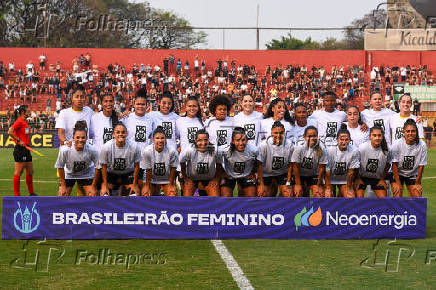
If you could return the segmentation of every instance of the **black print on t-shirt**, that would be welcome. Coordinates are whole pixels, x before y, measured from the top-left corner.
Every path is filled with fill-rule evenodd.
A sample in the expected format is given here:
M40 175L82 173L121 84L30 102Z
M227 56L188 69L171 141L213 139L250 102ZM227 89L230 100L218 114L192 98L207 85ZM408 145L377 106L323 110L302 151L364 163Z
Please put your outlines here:
M384 120L382 119L377 119L379 120L374 120L374 126L377 126L375 125L382 127L383 129L383 131L385 131Z
M245 125L244 126L245 132L248 140L254 140L255 138L255 124L247 124Z
M217 130L217 145L219 146L227 144L227 130Z
M337 122L327 122L326 137L336 137L337 126Z
M122 158L115 158L114 169L117 170L125 170L126 168L126 159Z
M245 163L243 162L235 162L234 165L234 172L237 173L244 173L245 169Z
M397 127L396 130L395 135L395 139L401 139L403 136L403 128L401 127Z
M303 157L303 159L301 163L301 166L302 168L311 169L313 168L313 159L308 157Z
M274 170L278 170L282 168L283 168L284 164L284 157L273 156L272 163L272 169Z
M377 159L368 159L368 162L366 166L366 171L370 173L376 173L376 172L378 168L378 164L379 160Z
M344 175L346 172L346 162L336 162L334 167L334 171L333 171L335 175Z
M197 171L196 169L197 174L208 174L209 172L209 164L204 162L200 162L198 163L197 164Z
M159 176L164 176L166 172L165 163L154 163L154 171L153 169L154 175Z
M86 162L84 161L74 161L73 168L73 172L76 173L80 172L86 169Z
M188 127L188 140L190 143L194 143L195 141L195 137L198 130L198 128L196 127Z
M172 123L170 122L162 122L161 126L162 126L165 132L165 135L167 139L171 139L173 134Z
M111 140L112 138L113 140L113 128L104 128L103 137L103 143L107 143L106 142Z
M404 156L403 163L403 168L406 170L412 170L414 168L415 162L415 156Z
M144 126L136 125L135 142L146 142L146 126Z

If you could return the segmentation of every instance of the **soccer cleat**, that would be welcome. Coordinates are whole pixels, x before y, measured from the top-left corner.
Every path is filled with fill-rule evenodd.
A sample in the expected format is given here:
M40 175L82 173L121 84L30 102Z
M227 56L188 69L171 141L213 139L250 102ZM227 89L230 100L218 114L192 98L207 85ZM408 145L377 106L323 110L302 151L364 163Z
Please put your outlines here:
M31 194L28 195L30 196L39 196L35 193L31 193Z

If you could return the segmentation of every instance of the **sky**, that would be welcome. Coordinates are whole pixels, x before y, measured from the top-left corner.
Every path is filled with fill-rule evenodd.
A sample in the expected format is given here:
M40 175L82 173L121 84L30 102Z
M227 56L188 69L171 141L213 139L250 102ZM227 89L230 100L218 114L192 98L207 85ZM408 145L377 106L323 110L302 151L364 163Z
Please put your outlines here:
M354 19L359 18L376 8L378 4L387 1L379 0L305 0L299 1L287 0L147 0L153 8L169 10L188 20L193 27L256 27L257 6L259 3L259 27L343 27L349 25ZM256 49L256 30L225 30L224 35L222 30L202 30L208 34L207 44L197 48L216 49ZM302 39L309 37L317 41L323 41L328 37L343 38L342 31L291 31L292 36ZM286 35L290 31L260 30L260 49L266 49L265 44L274 39L280 39L281 36Z

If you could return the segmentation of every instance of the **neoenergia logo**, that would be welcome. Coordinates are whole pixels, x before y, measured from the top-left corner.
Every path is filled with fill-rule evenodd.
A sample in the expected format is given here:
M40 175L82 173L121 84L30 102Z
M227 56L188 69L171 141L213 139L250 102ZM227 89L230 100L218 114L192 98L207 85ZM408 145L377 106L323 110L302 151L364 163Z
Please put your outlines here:
M35 208L37 202L34 202L31 212L26 205L24 212L21 207L20 202L17 202L18 207L14 214L14 225L16 229L22 233L30 233L34 231L39 227L40 221L40 217L38 212Z
M314 210L312 206L308 212L305 206L300 212L296 214L294 218L294 222L296 227L296 232L300 226L317 226L321 223L322 219L322 212L320 206L314 213Z

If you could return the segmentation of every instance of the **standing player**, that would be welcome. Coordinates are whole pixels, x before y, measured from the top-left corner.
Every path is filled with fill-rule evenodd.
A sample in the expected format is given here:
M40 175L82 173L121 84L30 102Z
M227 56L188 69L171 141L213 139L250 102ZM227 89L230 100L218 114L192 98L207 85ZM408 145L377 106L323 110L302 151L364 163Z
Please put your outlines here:
M305 129L309 126L312 126L317 127L317 123L316 119L312 118L308 118L308 114L306 105L303 103L297 103L294 108L295 112L295 123L291 130L291 134L293 143L296 145L300 144L304 144L304 133Z
M330 181L326 172L326 166L328 163L327 153L323 145L318 140L318 131L314 126L310 126L305 129L304 136L305 143L297 145L294 149L291 160L293 164L293 171L295 178L294 192L296 197L300 197L302 196L309 197L310 190L312 191L313 197L324 197L323 181L325 181L326 191L326 196L330 196Z
M336 196L336 187L339 188L338 196L352 198L350 197L355 197L355 170L360 169L359 152L356 147L350 145L351 138L350 133L346 128L344 123L339 130L337 136L337 141L338 145L334 147L329 147L327 150L328 160L329 160L328 164L329 172L332 189L332 195Z
M125 195L129 193L126 187L130 187L130 193L133 194L140 195L138 184L139 163L141 159L141 153L134 142L130 142L127 138L127 129L125 125L119 122L114 128L113 139L107 142L104 145L101 152L99 161L101 168L103 182L102 184L101 195L108 195L113 194L112 190L120 189L120 195Z
M261 135L260 139L264 139L271 136L271 130L272 126L276 121L280 121L283 125L285 129L285 141L292 141L291 136L291 132L293 127L293 123L289 112L284 101L279 98L275 98L270 104L265 115L263 120L261 122Z
M241 189L238 193L239 196L252 197L256 196L255 166L258 150L255 146L248 144L248 140L244 129L240 127L235 127L232 133L232 143L218 148L218 153L224 172L224 177L221 186L221 196L228 197L232 197L235 186L237 183Z
M271 137L262 141L257 159L258 161L258 196L275 196L277 186L279 189L279 193L285 197L289 197L292 195L291 184L291 179L292 171L291 160L293 149L293 144L290 142L285 143L284 141L285 129L282 123L278 121L273 123L271 131Z
M208 196L220 196L219 178L222 174L222 169L221 164L218 163L216 151L215 147L209 141L209 135L205 129L201 129L196 132L195 143L187 149L182 150L180 157L181 169L184 181L183 196L192 196L197 188L200 191L206 191Z
M408 119L405 123L403 132L404 138L394 141L392 150L393 152L392 169L395 182L391 183L392 190L394 197L401 197L403 194L403 186L405 182L410 197L422 197L422 188L421 181L425 165L427 165L427 150L426 143L419 138L417 125L413 119Z
M30 127L26 121L26 120L30 115L30 110L27 105L22 105L14 112L14 116L16 120L13 125L9 128L8 133L9 135L14 141L16 143L13 154L15 162L15 167L13 179L14 189L14 196L20 196L20 177L25 168L26 171L26 183L30 196L37 196L34 192L33 185L33 169L32 156L29 150L25 146L29 146L30 142L29 138L30 132Z
M375 126L370 129L370 141L362 144L359 146L360 160L360 164L358 186L356 193L357 197L364 197L365 191L369 184L377 197L386 197L387 193L387 188L386 179L391 166L392 154L389 150L383 129L379 126Z
M95 147L87 144L87 130L84 123L77 122L74 129L73 136L73 143L71 147L63 146L60 148L57 160L55 166L57 168L60 180L60 185L58 195L61 196L70 196L75 183L77 182L77 187L88 196L95 196L97 192L96 183L97 169L94 168L98 164L99 154Z
M243 96L241 104L242 111L233 118L233 125L236 127L240 127L244 128L248 139L248 143L257 146L259 143L260 123L263 118L262 114L254 110L255 108L255 101L251 95L247 94L248 95Z
M400 97L399 104L400 112L392 115L390 119L390 127L392 131L392 142L402 139L403 135L403 128L405 123L407 119L412 119L417 122L417 117L411 113L412 100L411 95L405 94ZM424 140L424 130L422 124L417 123L418 132L419 139Z
M99 153L104 144L113 138L113 128L118 122L118 117L117 113L114 108L114 98L112 94L106 94L101 97L102 111L96 114L92 115L90 125L90 130L89 135L93 140L93 144Z
M185 107L186 107L186 117L181 117L176 120L176 134L180 139L180 146L181 150L184 150L190 148L192 144L195 144L195 138L198 131L204 128L200 106L197 98L192 96L187 98Z
M347 108L346 112L347 116L347 123L346 121L347 128L348 132L349 130L351 141L350 139L350 144L357 148L359 147L359 145L368 141L369 141L369 133L366 127L366 125L363 125L361 119L360 112L357 106L351 106ZM366 130L367 131L363 131L362 126L364 126Z
M210 101L209 108L210 113L214 116L206 120L205 127L209 135L209 141L217 147L231 143L231 136L233 128L233 118L228 116L230 112L231 106L231 101L227 96L223 95L217 95Z
M176 175L176 169L179 165L178 156L177 152L175 148L166 144L166 132L164 128L159 126L153 131L153 144L148 145L144 150L142 154L144 168L146 176L146 180L142 190L142 195L147 196L160 194L161 188L166 196L177 196L177 189L175 181Z

